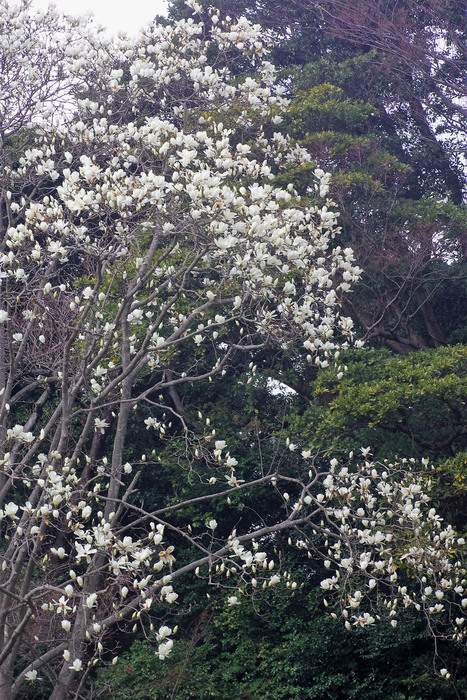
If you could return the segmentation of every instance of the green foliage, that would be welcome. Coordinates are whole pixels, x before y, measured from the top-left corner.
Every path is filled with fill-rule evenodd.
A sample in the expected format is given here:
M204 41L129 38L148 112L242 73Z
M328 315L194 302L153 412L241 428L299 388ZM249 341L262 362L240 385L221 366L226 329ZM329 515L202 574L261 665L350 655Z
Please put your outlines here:
M307 385L306 399L286 400L283 395L273 396L259 381L249 390L233 381L214 382L200 394L196 386L184 388L181 397L188 426L197 424L199 409L221 430L238 462L237 475L250 478L259 471L258 446L263 462L274 459L275 437L283 430L325 459L370 445L377 459L428 456L437 467L435 492L450 520L465 528L467 347L460 345L411 353L415 349L467 341L465 268L459 260L467 223L465 207L452 201L452 182L442 159L451 158L452 175L459 171L447 148L442 154L427 139L407 103L430 94L421 77L409 84L397 61L369 46L355 45L333 35L316 2L279 7L274 0L216 0L225 16L245 13L267 26L275 61L283 70L284 82L292 99L284 128L310 151L311 164L291 165L276 180L284 186L291 183L306 200L312 193L312 173L316 165L332 172L331 194L341 210L342 244L353 246L364 272L361 285L344 309L375 345L387 344L398 356L380 348L342 354L338 361L349 368L339 381L334 367L322 372L311 385L298 358L265 360L266 370L292 386ZM320 594L313 590L313 573L306 588L287 599L270 590L262 600L245 600L230 609L216 596L207 604L201 582L187 582L183 595L186 610L192 605L192 620L168 661L160 662L149 645L140 639L115 666L99 674L98 688L104 698L146 700L218 698L224 700L301 700L307 698L375 700L453 700L467 694L465 657L440 644L441 659L433 659L433 647L415 621L406 615L396 630L381 623L370 630L348 633L319 606ZM209 476L180 460L181 445L173 441L163 449L158 441L164 487L155 493L148 473L143 477L146 500L155 504L196 490L197 480ZM270 521L279 505L274 499L240 504L233 490L230 506L220 500L209 515L219 520L227 530L254 513ZM458 679L451 684L432 672L445 665L458 669ZM207 514L194 506L182 515L200 526ZM134 435L139 451L158 436ZM179 0L172 4L173 17L188 13ZM222 118L235 126L235 112ZM178 557L184 557L182 542L177 544Z
M467 383L467 347L459 345L431 351L418 351L405 356L395 356L384 350L353 351L342 355L339 361L348 368L339 382L334 368L321 372L314 385L314 396L308 408L290 425L292 434L300 434L317 450L341 453L370 444L377 459L393 458L397 454L412 457L428 456L439 459L465 447L465 431Z
M452 685L433 674L433 642L425 636L421 622L403 615L396 630L382 621L369 630L344 631L341 621L332 620L321 604L321 592L314 590L318 573L298 558L292 565L299 568L298 581L306 581L306 587L293 593L274 589L252 601L240 595L241 605L226 608L226 593L211 591L212 599L207 602L205 583L195 577L181 582L179 614L185 615L172 657L161 663L150 644L141 639L121 656L116 666L100 672L96 688L104 698L146 700L176 699L263 700L341 699L376 700L423 700L428 697L451 700L464 691L461 680ZM304 448L312 445L317 454L326 453L325 463L332 455L344 456L349 450L371 445L377 459L398 455L419 457L429 455L438 467L435 493L452 522L465 527L465 413L467 346L455 346L401 356L374 349L342 353L338 362L348 367L339 381L334 367L321 372L312 384L309 401L279 393L274 398L260 376L248 385L248 371L238 375L239 367L220 382L214 381L200 391L196 384L184 388L179 395L188 425L199 426L206 416L228 442L230 452L238 459L237 474L250 479L259 470L258 441L265 464L274 458L275 436L285 429L294 441L302 435ZM155 502L196 492L197 480L209 477L207 472L180 472L179 445L170 438L167 444L148 431L134 438L139 450L148 450L150 441L156 441L158 453L162 455L158 484L166 484L153 493L149 470L143 481L146 502ZM231 504L221 498L208 514L195 504L179 518L203 529L206 517L214 517L226 531L253 517L272 521L281 502L270 498L250 502L230 492ZM435 667L463 668L464 657L444 646ZM182 563L191 556L181 541L177 543L177 563ZM291 366L285 372L293 384ZM290 469L295 458L290 453ZM283 549L279 539L274 544Z
M294 120L292 134L295 131L318 132L326 130L341 131L349 131L353 133L366 130L368 119L373 110L372 106L346 97L344 92L341 88L325 83L297 94L289 110L290 117Z
M342 624L324 613L320 603L320 591L296 591L293 597L275 590L255 600L242 599L240 606L226 607L218 598L193 618L186 633L168 661L160 662L149 645L142 641L136 642L114 667L99 672L97 687L104 698L146 700L186 700L190 698L228 700L300 700L308 699L353 700L424 700L428 697L450 700L467 688L461 676L467 660L461 656L457 658L460 679L451 684L433 675L431 644L414 621L408 616L396 630L383 623L368 631L343 632Z

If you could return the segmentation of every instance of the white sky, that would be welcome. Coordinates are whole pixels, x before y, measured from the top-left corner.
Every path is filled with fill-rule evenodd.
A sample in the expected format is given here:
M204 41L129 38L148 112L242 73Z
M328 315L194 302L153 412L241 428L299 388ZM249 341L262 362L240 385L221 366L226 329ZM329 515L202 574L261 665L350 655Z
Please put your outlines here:
M102 25L108 29L110 34L115 34L121 31L126 31L129 35L136 34L139 29L153 19L156 14L165 14L166 0L53 0L56 7L63 12L75 15L82 15L92 11L95 18L96 23ZM44 9L50 4L50 0L33 0L33 6Z

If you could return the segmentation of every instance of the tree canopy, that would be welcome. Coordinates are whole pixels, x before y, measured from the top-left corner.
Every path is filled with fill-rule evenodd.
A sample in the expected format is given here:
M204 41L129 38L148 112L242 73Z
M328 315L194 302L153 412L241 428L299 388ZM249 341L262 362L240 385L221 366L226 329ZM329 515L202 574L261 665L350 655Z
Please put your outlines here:
M407 121L428 150L418 171L399 122L384 122L380 55L397 75L387 48L376 41L362 50L355 34L345 34L346 3L291 5L287 11L294 36L273 22L262 28L239 15L237 5L203 8L194 0L172 7L173 19L155 21L136 39L103 40L82 20L70 21L53 8L36 13L28 0L13 6L0 0L2 46L0 252L0 693L4 700L35 696L52 700L88 697L97 665L116 664L125 631L149 640L158 663L171 656L184 616L202 609L200 596L209 595L235 630L235 611L287 593L308 606L299 587L307 581L330 614L317 623L368 632L385 617L390 631L406 618L419 635L421 620L440 643L465 644L464 522L446 495L446 480L462 499L465 440L465 347L445 348L449 324L441 322L442 294L459 290L464 220L451 175L463 178L455 157L442 150L434 179L424 172L436 149L425 133L417 102ZM355 89L357 69L367 70L369 90ZM434 94L441 101L449 71L443 70ZM461 340L462 320L453 319L448 333ZM394 350L362 350L362 339ZM243 8L255 18L267 2ZM442 668L438 677L449 681L452 668ZM302 24L307 16L320 19L319 26ZM423 76L423 57L417 53L417 69ZM330 57L319 67L320 50Z

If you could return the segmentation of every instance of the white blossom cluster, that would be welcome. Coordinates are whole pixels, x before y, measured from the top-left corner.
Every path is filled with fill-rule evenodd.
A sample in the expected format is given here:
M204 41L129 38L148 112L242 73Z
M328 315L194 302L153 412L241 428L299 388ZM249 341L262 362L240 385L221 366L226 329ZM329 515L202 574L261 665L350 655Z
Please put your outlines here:
M33 8L27 0L12 3L5 0L0 1L0 26L2 69L0 76L1 111L2 117L1 129L2 137L13 134L23 127L30 127L32 121L35 125L56 123L67 116L75 104L71 93L74 88L82 88L88 85L89 68L92 64L104 66L110 59L107 49L97 37L90 31L89 20L80 16L73 19L62 17L52 6L46 10Z
M23 479L23 484L30 489L33 481L32 498L34 505L29 501L20 506L13 502L8 502L0 512L0 525L2 536L10 545L2 559L2 576L8 581L24 555L24 547L35 547L48 530L54 531L66 524L69 537L61 546L50 546L42 561L43 568L59 568L65 576L66 586L51 585L38 592L38 601L46 597L47 601L40 605L42 612L61 618L60 627L66 633L70 633L76 620L82 615L86 625L86 639L95 642L96 659L106 650L101 641L112 616L109 606L109 592L113 592L123 609L128 602L133 619L138 620L143 612L149 613L156 593L167 606L173 604L178 597L170 583L170 573L158 579L156 574L165 568L170 571L175 561L173 554L174 546L163 545L164 525L151 521L144 537L138 539L120 532L121 528L114 528L115 513L110 513L107 519L102 511L96 511L95 505L99 503L99 483L95 486L93 494L89 493L86 500L78 500L80 479L74 469L63 468L61 475L47 463L46 455L41 454L31 476ZM106 584L101 590L89 592L89 573L97 562L107 569ZM167 655L171 647L168 628L163 626L156 636L157 641L165 640L159 648L161 658ZM65 649L64 658L69 657L70 649ZM33 495L39 491L41 495L38 501ZM27 679L34 680L32 672Z
M334 243L337 215L329 202L311 207L294 192L274 185L275 175L309 156L278 131L285 102L257 29L242 19L228 27L211 12L211 37L195 19L148 28L137 42L126 40L108 45L90 33L86 21L68 22L52 9L37 15L26 1L17 6L2 3L0 34L4 66L1 110L11 119L2 132L8 138L26 127L28 145L2 170L2 205L7 221L0 254L0 325L2 357L10 372L0 371L0 527L5 546L1 558L2 628L21 638L33 623L50 630L50 639L41 638L41 646L18 666L17 647L11 648L8 636L0 640L0 658L15 694L24 682L39 680L41 668L57 674L57 697L106 653L106 632L126 623L148 626L162 660L172 650L172 628L162 624L157 632L151 619L154 604L170 607L178 605L176 551L164 534L167 523L133 502L139 473L123 454L131 439L129 413L146 400L157 408L141 420L162 441L173 423L160 415L158 394L173 384L221 375L232 353L241 348L300 339L312 360L324 361L331 350L352 339L351 322L340 317L340 298L360 276L351 252ZM274 585L280 578L257 550L217 537L217 522L210 520L208 552L193 562L192 571L211 560L230 575L264 572L266 585ZM244 486L224 440L212 434L213 460L226 468L222 480L227 490ZM228 65L240 55L251 63L255 75L238 81ZM315 174L319 194L325 199L329 176L318 169ZM189 357L183 370L167 370L182 350ZM12 599L18 602L22 617L9 618ZM208 366L202 358L207 348L215 359ZM188 528L183 535L195 544L197 539ZM143 454L138 464L158 463Z
M19 698L23 684L46 675L56 681L51 700L76 692L76 674L84 674L107 653L108 631L144 626L162 660L171 652L175 632L154 609L174 610L180 603L176 580L184 574L206 571L215 580L233 577L253 588L295 584L258 545L276 532L304 525L318 514L335 525L316 530L328 534L330 578L322 585L332 590L349 581L351 572L369 578L368 591L398 586L397 571L409 566L425 586L424 599L400 591L399 598L437 616L456 603L465 574L450 551L456 548L455 536L430 510L422 483L397 482L368 465L358 475L333 465L320 494L303 484L303 498L288 507L284 520L258 530L220 535L223 526L210 516L202 529L170 519L183 506L227 497L248 487L226 442L205 420L198 436L188 426L175 398L179 385L221 378L235 352L273 345L286 349L298 343L308 361L325 366L341 347L353 342L352 321L340 315L342 300L361 275L350 249L338 245L337 211L327 197L330 174L315 169L316 200L302 201L292 186L278 187L276 177L310 158L280 131L281 113L287 104L257 27L241 19L229 26L211 9L209 33L194 17L169 26L152 25L137 39L108 44L90 33L85 21L66 22L54 9L34 15L27 0L15 6L0 0L1 112L11 120L2 133L1 211L5 227L0 254L0 528L3 545L0 561L0 687ZM201 483L203 495L150 510L137 497L142 467L158 485L158 446L174 432L179 425L188 463L201 459L213 470ZM175 546L182 538L192 549L194 561L181 566ZM342 606L358 616L361 591L354 587ZM239 79L231 65L237 59L251 62L252 76ZM154 449L135 458L140 434L154 441ZM258 482L277 489L281 476L266 470ZM411 531L410 546L404 549L396 533ZM393 503L391 515L377 504L382 499ZM239 595L230 595L227 604L237 605Z
M267 138L263 126L284 104L279 85L275 88L272 65L258 58L257 79L234 80L226 68L205 65L210 42L200 38L202 26L190 20L171 27L153 27L137 45L121 45L121 60L127 69L114 70L105 101L81 104L83 118L58 125L23 156L16 178L49 178L56 183L55 192L33 201L10 194L13 225L8 229L1 264L15 298L30 299L32 290L41 298L66 299L70 312L78 317L92 306L94 317L83 330L83 337L111 337L124 319L141 334L147 328L145 340L146 360L156 367L162 350L191 336L197 347L217 336L219 329L233 317L242 318L264 337L277 337L287 343L287 328L300 329L309 361L326 357L331 350L352 338L352 320L340 316L341 298L360 277L351 250L334 244L337 216L328 203L321 207L304 207L291 186L284 190L274 186L274 174L284 165L308 158L308 154L292 145L281 133ZM100 283L72 295L70 284L54 283L58 272L78 254L96 258L111 277L128 262L135 268L116 318L108 316L109 296ZM191 299L197 306L222 310L203 323L191 324L189 315L160 315L168 296L178 294L188 274L197 284ZM234 46L259 43L259 32L243 21L230 31L215 30L211 41ZM244 128L250 130L248 143L239 142L238 124L224 125L213 112L222 103L239 110ZM152 103L157 100L159 115L136 120L134 112ZM122 100L132 105L127 121L113 121L116 108ZM325 196L330 175L316 169L317 189ZM24 319L42 321L47 315L46 311L23 309ZM177 83L183 83L184 94L194 91L197 109L188 109L189 99L178 94ZM7 294L2 312L3 323L10 319ZM103 384L94 377L92 391L98 395ZM152 238L152 246L140 248L143 237ZM100 363L98 368L104 377L106 368Z
M324 591L337 591L346 627L371 625L381 616L374 609L376 602L386 608L392 625L396 627L398 607L411 607L426 614L432 626L458 641L463 640L467 601L467 573L463 561L465 540L458 536L450 524L444 524L431 502L430 493L432 484L426 459L421 468L412 460L403 460L398 464L374 463L367 459L353 468L339 465L337 460L332 460L329 473L322 483L323 491L305 497L305 502L318 504L323 507L323 521L314 531L325 539L325 566L332 574L320 582ZM365 457L370 457L369 450L364 448Z

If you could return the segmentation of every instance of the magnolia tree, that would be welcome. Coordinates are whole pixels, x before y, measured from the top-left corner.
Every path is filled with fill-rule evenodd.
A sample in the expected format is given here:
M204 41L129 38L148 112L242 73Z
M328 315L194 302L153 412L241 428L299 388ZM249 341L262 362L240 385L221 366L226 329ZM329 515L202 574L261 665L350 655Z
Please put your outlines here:
M348 624L373 624L370 607L360 614L360 602L384 597L393 612L397 599L435 616L455 607L457 637L462 638L463 569L454 550L462 544L425 505L423 485L408 480L406 467L359 466L361 471L314 468L309 450L301 451L302 467L293 476L263 462L251 483L238 478L236 457L208 419L200 417L199 431L186 421L177 394L183 384L222 379L234 356L270 345L286 350L299 342L307 362L321 366L337 360L339 348L352 341L352 322L340 314L341 299L359 277L351 251L338 246L335 211L326 197L329 175L315 169L316 205L301 201L292 187L276 187L275 174L309 158L280 132L281 112L286 103L256 28L242 20L229 26L212 13L207 26L193 19L170 26L151 25L136 41L102 45L79 21L67 26L53 11L32 18L28 2L13 8L2 2L2 50L18 86L24 82L36 96L3 105L12 124L3 139L0 341L0 531L0 695L6 700L21 697L26 683L46 678L52 682L51 700L78 696L91 667L101 659L107 662L118 630L145 628L162 660L171 652L174 631L153 612L177 607L177 579L192 572L212 583L236 576L238 592L287 580L264 549L276 532L296 529L295 545L323 556L333 575L321 584L327 589L349 586L341 605ZM157 450L128 461L135 419L160 438L179 427L185 465L200 474L194 498L147 510L138 498L139 467L154 464L152 480L157 488ZM275 521L220 535L222 529L212 517L201 529L177 516L190 505L211 504L266 486L280 495L284 504ZM397 586L397 569L415 571L425 593L410 593ZM176 542L185 542L193 555L188 563L177 564ZM235 60L249 66L253 77L235 78ZM238 604L241 593L233 592L227 603Z

